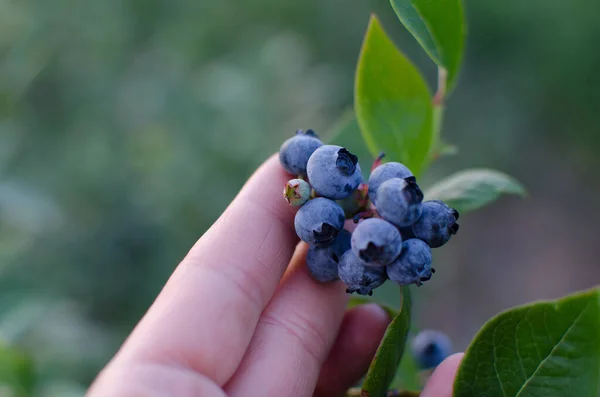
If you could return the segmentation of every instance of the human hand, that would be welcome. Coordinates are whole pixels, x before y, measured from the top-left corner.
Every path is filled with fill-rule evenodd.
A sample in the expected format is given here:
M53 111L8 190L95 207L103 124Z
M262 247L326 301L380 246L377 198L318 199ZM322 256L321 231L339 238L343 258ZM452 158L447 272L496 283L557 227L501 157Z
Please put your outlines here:
M281 188L289 178L274 155L258 169L224 213L194 246L174 272L158 297L117 354L97 378L88 393L89 397L132 396L340 396L365 373L390 320L384 310L374 304L360 306L344 313L348 297L341 282L323 285L312 280L303 264L307 245L299 244L293 226L294 209L281 198ZM462 355L453 355L435 370L421 397L451 397L453 378Z

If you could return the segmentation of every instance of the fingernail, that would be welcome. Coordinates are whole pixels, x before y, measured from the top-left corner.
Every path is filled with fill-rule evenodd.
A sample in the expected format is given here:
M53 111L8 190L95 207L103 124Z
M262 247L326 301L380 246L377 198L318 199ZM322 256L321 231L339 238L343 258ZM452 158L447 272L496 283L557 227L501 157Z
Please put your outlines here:
M367 304L361 305L364 309L369 311L372 316L373 316L374 320L383 322L388 323L392 320L389 312L380 305L376 303L369 303Z

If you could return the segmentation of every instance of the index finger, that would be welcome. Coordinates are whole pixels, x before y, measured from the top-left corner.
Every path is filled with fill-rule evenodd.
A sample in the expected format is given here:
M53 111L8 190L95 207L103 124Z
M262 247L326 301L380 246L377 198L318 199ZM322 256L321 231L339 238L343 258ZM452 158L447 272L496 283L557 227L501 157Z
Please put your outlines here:
M272 156L256 171L222 215L194 246L172 275L156 300L134 331L115 360L146 360L151 362L185 367L204 375L222 386L231 376L241 360L250 341L260 315L273 294L297 244L297 239L292 224L295 211L281 197L283 185L291 177L281 167L276 156Z

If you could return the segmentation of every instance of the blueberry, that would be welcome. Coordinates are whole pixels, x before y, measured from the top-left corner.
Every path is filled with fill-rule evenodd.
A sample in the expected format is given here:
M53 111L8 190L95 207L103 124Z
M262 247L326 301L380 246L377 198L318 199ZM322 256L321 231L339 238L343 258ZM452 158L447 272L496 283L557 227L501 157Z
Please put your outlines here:
M416 237L426 242L432 248L440 247L450 240L452 235L456 234L459 229L457 221L459 216L458 212L447 205L444 202L437 200L423 202L422 207L422 215L413 226L413 231Z
M338 269L339 278L348 286L346 292L351 293L356 292L361 295L372 295L372 291L384 283L387 278L385 268L381 267L374 267L365 265L355 254L352 250L348 250L342 257L339 262Z
M423 330L414 337L411 344L412 353L418 366L422 369L429 369L437 367L440 363L452 353L452 343L449 337L445 334L439 331L431 330Z
M387 266L387 274L389 279L401 285L415 284L419 286L430 279L434 271L431 267L432 256L430 247L424 242L418 239L410 239L403 242L402 247L402 251L396 260Z
M298 130L295 135L284 142L281 147L279 153L280 163L287 172L294 175L305 175L308 161L313 152L323 144L313 130L309 129L307 130Z
M360 167L358 163L358 158L343 147L332 145L324 145L317 149L309 158L307 168L307 172L309 180L314 190L322 196L335 200L343 199L351 195L357 188L362 180L362 175Z
M309 201L300 208L296 214L294 222L296 232L300 239L312 245L330 245L335 239L340 231L343 227L345 219L343 210L338 204L331 200L324 198L316 198Z
M414 181L414 177L412 173L407 167L400 163L396 162L389 162L377 166L372 172L368 180L369 190L369 195L372 202L376 205L377 191L380 185L387 180L393 178L402 178L400 179L410 178Z
M329 246L323 246L313 245L308 249L306 260L308 269L313 278L322 283L332 282L338 280L338 264L340 259L345 252L350 249L350 245L351 233L344 229L342 229L333 243Z
M311 195L311 188L309 184L305 181L301 179L291 179L284 185L283 194L284 199L292 206L300 206L307 202Z
M407 182L407 180L399 178L391 178L381 184L377 191L377 211L381 217L398 227L405 227L413 225L421 215L423 195L416 182Z
M361 221L354 231L351 238L352 249L357 257L358 257L366 264L370 266L384 266L390 263L396 259L400 253L402 248L402 241L400 233L392 224L382 219L376 218L372 218Z

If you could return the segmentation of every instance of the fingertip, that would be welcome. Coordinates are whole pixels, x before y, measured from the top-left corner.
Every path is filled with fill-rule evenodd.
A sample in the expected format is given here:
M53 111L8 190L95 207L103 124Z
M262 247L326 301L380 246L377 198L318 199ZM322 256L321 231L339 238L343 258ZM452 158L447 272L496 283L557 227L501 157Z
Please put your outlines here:
M348 311L340 334L341 341L344 342L342 332L347 332L345 343L349 344L343 348L347 351L354 349L355 356L368 358L368 363L372 359L391 320L389 313L376 303L368 303L356 307ZM360 376L364 375L361 372Z
M421 394L421 397L451 397L453 392L453 386L455 377L464 353L457 353L448 357L436 368Z
M233 205L240 203L245 206L249 202L268 209L278 218L284 222L291 224L298 207L290 206L283 197L283 189L286 182L296 177L285 171L281 165L277 154L273 154L258 168L248 180L232 204Z
M368 303L357 306L350 311L354 312L356 316L360 316L364 321L368 322L368 324L372 324L378 328L385 327L388 325L391 320L391 318L389 314L383 307L376 303Z
M358 306L346 312L336 341L327 359L322 368L315 395L322 396L338 395L351 386L364 375L375 353L391 319L387 312L375 302Z
M283 198L282 193L283 189L285 182L298 177L287 172L281 165L277 154L273 154L262 163L250 177L243 190L246 190L247 188L258 189L258 192L262 192L269 185L277 185L277 188L282 190L278 195L278 199L287 206L289 206Z

